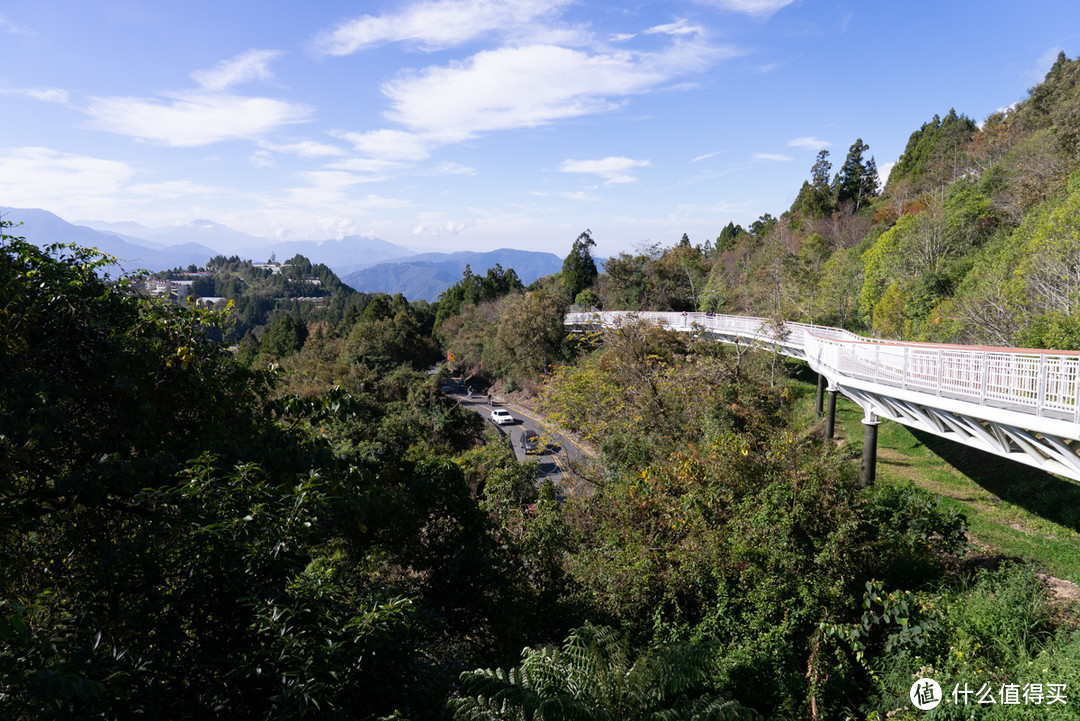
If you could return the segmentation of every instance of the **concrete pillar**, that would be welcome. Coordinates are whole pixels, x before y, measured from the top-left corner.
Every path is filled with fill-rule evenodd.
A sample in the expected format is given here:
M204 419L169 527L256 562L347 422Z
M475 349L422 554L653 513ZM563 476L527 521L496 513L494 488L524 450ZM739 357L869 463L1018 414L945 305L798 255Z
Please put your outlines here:
M824 375L818 374L817 383L816 405L815 407L816 417L821 417L823 413L823 404L826 381Z
M864 435L860 485L864 489L874 484L876 476L876 455L878 428L882 421L872 412L872 407L867 409L863 422L864 426Z
M838 389L831 386L828 389L828 399L826 415L825 436L826 441L833 439L835 421L836 401Z

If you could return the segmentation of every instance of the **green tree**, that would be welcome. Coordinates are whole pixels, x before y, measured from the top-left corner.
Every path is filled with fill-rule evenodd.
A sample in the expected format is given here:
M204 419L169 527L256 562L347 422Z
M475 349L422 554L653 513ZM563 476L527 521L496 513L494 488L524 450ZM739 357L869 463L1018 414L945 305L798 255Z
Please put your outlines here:
M722 230L715 243L715 250L719 253L731 250L735 247L738 236L746 232L742 227L737 225L730 221Z
M562 286L566 289L569 298L573 299L583 290L592 285L598 274L595 262L591 255L590 249L596 245L591 235L591 231L587 229L579 235L573 244L570 252L564 261L561 273Z
M872 157L868 160L864 160L864 154L869 148L860 138L850 147L847 157L835 180L836 190L836 201L838 205L848 202L853 203L855 213L872 198L877 196L879 183L876 164Z
M804 185L791 209L801 211L811 218L822 218L827 216L836 209L836 199L831 176L832 165L829 159L829 150L822 149L818 154L815 162L811 169L811 180Z
M291 314L279 314L260 341L260 352L275 358L283 358L301 350L308 336L308 330L306 324L297 317Z

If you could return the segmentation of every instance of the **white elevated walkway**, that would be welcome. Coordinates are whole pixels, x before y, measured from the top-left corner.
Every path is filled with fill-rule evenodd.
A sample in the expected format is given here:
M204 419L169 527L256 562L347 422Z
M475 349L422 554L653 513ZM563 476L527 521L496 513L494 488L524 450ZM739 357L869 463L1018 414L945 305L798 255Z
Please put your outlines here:
M895 342L865 338L841 329L790 322L779 325L767 319L703 313L602 312L566 314L564 324L581 328L615 327L635 317L679 331L702 333L720 341L756 345L807 361L812 369L828 379L830 392L841 392L864 408L867 423L875 423L879 416L1080 482L1080 352Z

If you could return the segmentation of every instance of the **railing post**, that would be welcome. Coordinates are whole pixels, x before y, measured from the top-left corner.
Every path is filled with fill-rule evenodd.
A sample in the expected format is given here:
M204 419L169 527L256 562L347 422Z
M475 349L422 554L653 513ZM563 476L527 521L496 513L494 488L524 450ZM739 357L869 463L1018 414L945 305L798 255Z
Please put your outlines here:
M937 354L937 365L936 394L940 396L942 392L944 364L944 353L943 349L938 349Z
M1037 415L1042 416L1043 412L1047 383L1047 367L1045 354L1039 354L1039 371L1037 381Z
M880 345L875 343L874 348L874 378L875 382L879 382L880 372Z
M903 359L901 377L901 386L903 390L907 388L909 347L905 346L903 350Z
M983 351L981 354L982 359L981 363L980 384L980 404L985 404L987 391L989 371L989 361L987 352Z

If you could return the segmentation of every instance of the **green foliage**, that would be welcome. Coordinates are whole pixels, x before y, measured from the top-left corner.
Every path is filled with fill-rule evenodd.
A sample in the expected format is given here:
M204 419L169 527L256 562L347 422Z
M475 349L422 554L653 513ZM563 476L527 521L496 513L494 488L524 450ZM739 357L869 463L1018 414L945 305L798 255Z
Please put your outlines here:
M476 305L502 297L509 293L524 288L514 269L502 270L501 265L497 264L482 277L474 274L470 266L466 266L462 280L445 291L440 297L437 312L432 325L437 329L448 319L461 313L466 305Z
M924 187L938 180L952 180L961 174L957 164L961 151L978 130L976 124L969 118L952 110L943 118L936 116L911 135L903 153L890 172L889 182L890 186L908 179L919 187Z
M879 236L872 246L862 256L864 280L859 299L860 312L865 316L872 317L874 308L890 285L893 277L899 272L898 268L904 260L902 253L906 236L914 232L917 226L916 215L904 215L896 224Z
M706 647L699 644L668 644L634 658L627 640L610 628L587 625L572 632L561 649L527 648L523 651L521 665L508 671L501 669L481 669L463 674L464 695L451 701L455 717L463 721L504 720L579 719L583 721L605 721L628 718L656 721L675 719L691 721L729 721L761 719L757 713L738 704L700 691L705 684L709 659Z
M884 713L899 706L898 699L905 698L913 677L933 677L941 686L947 699L934 713L934 718L957 719L969 718L976 700L973 694L965 708L962 695L957 706L952 703L952 691L955 686L978 693L987 685L997 703L980 707L979 718L1012 719L1025 708L1022 697L1019 705L1002 705L1002 685L1015 685L1018 693L1026 684L1043 684L1044 703L1025 707L1036 711L1039 718L1068 719L1076 715L1065 705L1045 703L1050 684L1066 683L1066 693L1079 678L1077 662L1080 652L1076 631L1055 630L1055 612L1050 603L1047 588L1030 567L1010 564L996 571L981 571L974 580L955 589L946 588L922 601L938 620L925 644L878 658L883 685L864 708Z
M592 257L590 249L596 245L591 236L591 231L585 229L574 242L570 252L564 261L560 277L561 283L569 298L575 298L582 291L591 286L598 274L595 262Z
M734 224L734 222L729 222L722 230L715 242L714 248L717 254L731 250L735 247L738 237L746 232L741 226Z
M278 358L283 358L301 350L308 335L307 326L298 318L290 314L281 314L276 317L260 340L260 352Z
M266 387L267 379L229 363L225 349L212 341L210 331L223 321L216 313L158 303L144 299L98 277L97 269L109 260L87 250L56 247L41 250L22 239L4 236L0 251L0 466L6 469L0 481L0 517L7 521L40 515L78 503L91 506L168 480L184 460L207 450L230 454L257 433L253 425L257 399Z
M860 138L850 147L848 155L835 180L835 198L838 206L848 202L852 203L856 212L878 194L879 183L875 159L864 160L863 155L869 148Z
M940 559L962 554L966 548L966 519L958 511L943 506L940 499L912 485L880 485L869 489L865 512L870 524L868 543L881 545L874 561L880 575L890 586L917 587L940 570Z
M502 377L517 383L536 380L563 356L566 333L562 320L567 307L564 294L545 287L540 287L523 293L512 293L496 301L489 301L477 306L466 306L462 314L450 319L439 328L438 334L443 343L455 356L455 363L473 373L481 373L491 377Z

